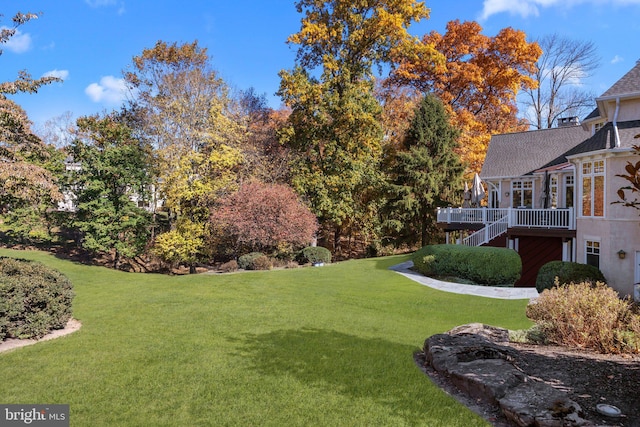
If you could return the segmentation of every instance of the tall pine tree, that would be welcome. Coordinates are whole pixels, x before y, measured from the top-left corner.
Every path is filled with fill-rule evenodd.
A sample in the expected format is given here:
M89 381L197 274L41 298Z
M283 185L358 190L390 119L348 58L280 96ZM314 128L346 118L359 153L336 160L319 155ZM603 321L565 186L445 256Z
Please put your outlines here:
M459 131L450 125L449 118L441 101L431 94L422 99L416 110L404 142L404 149L397 152L391 164L389 174L388 199L385 224L398 237L397 241L412 244L416 243L419 235L422 247L430 242L430 232L435 230L435 212L437 207L446 206L462 193L464 166L455 150L458 144Z

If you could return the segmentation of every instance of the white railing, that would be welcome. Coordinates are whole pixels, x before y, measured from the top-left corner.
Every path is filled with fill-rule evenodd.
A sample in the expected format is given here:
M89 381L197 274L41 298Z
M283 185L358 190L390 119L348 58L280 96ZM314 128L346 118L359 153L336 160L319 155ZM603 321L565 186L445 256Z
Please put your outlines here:
M573 218L573 209L512 209L509 216L509 227L543 228L554 229L575 229Z
M483 224L492 223L508 215L509 209L466 208L438 208L437 217L437 222L452 223L468 223Z
M508 227L544 228L551 229L575 229L574 214L573 209L525 209L503 208L499 209L479 208L439 208L437 214L437 221L441 223L450 223L491 224L496 222L505 217L508 217Z
M505 216L500 219L473 233L461 241L463 244L469 246L480 246L489 242L507 231L508 225L508 216Z

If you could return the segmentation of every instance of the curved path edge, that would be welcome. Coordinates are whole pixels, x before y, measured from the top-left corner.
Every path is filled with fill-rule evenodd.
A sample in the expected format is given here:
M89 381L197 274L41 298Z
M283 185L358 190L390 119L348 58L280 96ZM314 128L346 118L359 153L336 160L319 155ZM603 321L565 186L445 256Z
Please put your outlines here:
M72 318L68 321L66 326L62 329L54 330L40 339L15 339L11 338L4 341L0 342L0 353L45 341L65 336L77 331L81 328L81 323L77 320Z
M500 299L534 299L538 297L538 291L534 288L502 287L480 286L440 281L423 275L411 269L414 266L411 260L388 268L414 281L431 288L447 292Z

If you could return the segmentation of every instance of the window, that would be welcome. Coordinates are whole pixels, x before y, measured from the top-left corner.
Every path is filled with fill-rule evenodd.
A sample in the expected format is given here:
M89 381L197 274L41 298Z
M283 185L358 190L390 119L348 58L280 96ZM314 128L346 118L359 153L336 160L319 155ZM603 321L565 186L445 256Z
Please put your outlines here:
M604 125L604 123L602 122L598 123L597 122L594 126L594 134L598 132Z
M511 185L512 189L512 207L522 207L533 208L532 200L533 202L533 181L513 181Z
M604 177L605 169L604 160L592 162L585 162L582 166L582 216L589 216L600 217L604 216L604 188L605 184Z
M574 206L574 184L575 180L573 175L566 175L564 178L564 187L565 201L564 208L570 208Z
M586 248L585 252L586 258L586 264L599 268L600 250L600 242L587 240L586 243Z

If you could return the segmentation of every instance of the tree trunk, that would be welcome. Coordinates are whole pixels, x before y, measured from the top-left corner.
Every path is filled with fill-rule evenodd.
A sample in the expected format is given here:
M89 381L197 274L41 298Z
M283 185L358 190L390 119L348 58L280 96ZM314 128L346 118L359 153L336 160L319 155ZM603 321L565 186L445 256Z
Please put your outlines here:
M423 247L427 245L427 220L424 216L420 221L421 231L421 247Z

